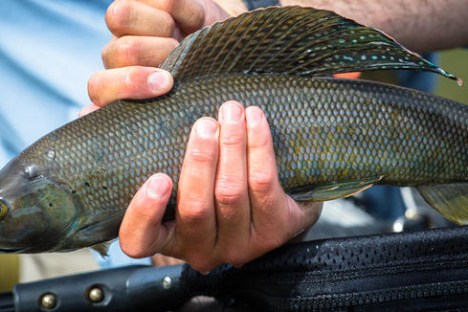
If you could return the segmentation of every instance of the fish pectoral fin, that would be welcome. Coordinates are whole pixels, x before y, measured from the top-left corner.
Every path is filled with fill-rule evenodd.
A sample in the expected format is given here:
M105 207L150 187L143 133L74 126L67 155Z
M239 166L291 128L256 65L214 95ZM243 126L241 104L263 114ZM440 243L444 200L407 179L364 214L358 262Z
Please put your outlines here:
M318 202L331 200L350 196L369 188L381 180L384 176L376 176L367 178L353 180L337 181L297 188L292 190L289 194L295 201L305 201L309 202L311 201Z
M101 243L93 246L91 248L98 252L102 257L106 257L108 256L108 252L111 242L112 241L108 241L108 242Z
M74 235L75 240L87 246L90 246L102 255L105 256L107 252L109 241L117 237L120 224L122 220L124 212L123 211L110 216L107 214L103 214L94 217L93 222L90 222L84 219L82 224L79 226Z
M428 204L438 211L449 220L461 225L468 225L468 183L453 183L451 184L440 184L417 186L419 191Z

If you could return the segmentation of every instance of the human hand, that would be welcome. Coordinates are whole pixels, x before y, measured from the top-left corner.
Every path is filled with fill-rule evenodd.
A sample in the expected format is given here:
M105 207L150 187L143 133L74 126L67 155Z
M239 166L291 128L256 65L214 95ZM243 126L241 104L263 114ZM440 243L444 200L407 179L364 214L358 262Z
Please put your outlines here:
M120 229L120 242L123 250L132 257L143 257L161 253L185 260L200 272L207 272L219 264L226 263L240 266L283 244L316 221L320 213L320 204L300 204L291 199L283 190L279 182L271 134L265 115L258 107L249 107L245 110L240 103L231 101L223 104L219 111L218 121L211 118L201 118L195 124L190 135L180 179L175 222L162 223L162 218L172 190L172 181L166 174L156 174L147 180L134 197L127 210Z
M246 174L241 190L239 184L237 190L242 197L240 209L234 209L234 203L214 186L208 189L213 200L210 206L191 206L191 200L197 200L186 194L197 194L203 190L191 189L201 184L198 176L184 179L186 185L179 184L179 208L182 197L186 204L179 211L175 222L162 224L157 221L165 207L164 197L167 193L160 193L155 200L151 195L161 191L159 182L171 184L169 177L159 174L149 180L135 196L124 219L121 231L121 242L125 251L134 256L145 256L160 252L185 259L197 269L204 272L218 264L225 262L240 265L280 245L315 221L319 213L318 205L303 206L293 202L282 190L276 177L276 166L263 167L269 175L255 179L253 185L263 189L263 193L257 190L251 198L251 183ZM103 53L104 62L109 69L93 76L89 83L89 94L94 104L84 109L84 114L118 99L127 98L147 98L161 95L169 91L173 83L172 78L167 72L151 67L160 63L173 47L164 50L174 39L163 37L148 38L138 33L138 27L128 21L128 33L133 33L137 48L116 48L121 44L125 47L125 40L117 41L129 35L118 36L109 44L115 47ZM213 122L221 136L214 141L197 140L197 134L195 130L189 144L185 168L192 168L197 159L192 159L197 150L203 152L203 144L213 147L217 144L223 145L223 120L202 119L195 125ZM264 122L262 128L267 130L254 135L259 141L264 140L265 146L254 149L254 155L266 154L274 161L274 156L271 144L271 136L264 115L260 112ZM244 111L242 107L244 144L256 141L249 136L249 116L258 108L250 108ZM205 164L205 170L216 171L217 163L221 169L222 159L230 159L234 157L224 157L220 148L218 162L211 161ZM227 173L220 184L229 190L231 179ZM151 57L149 52L160 44L162 53ZM249 154L244 147L242 160L245 166ZM185 1L166 1L179 4ZM125 56L129 55L137 53L135 58ZM233 167L224 162L224 167L228 168ZM127 3L130 1L117 1L116 3ZM217 201L221 193L221 205ZM264 200L264 205L260 206L260 199ZM221 176L217 175L214 180L218 181ZM217 198L213 199L213 192L216 192ZM260 164L267 163L263 159ZM146 18L136 18L141 21ZM267 171L274 168L274 172Z
M229 14L222 9L214 2L210 0L141 0L137 1L119 0L111 4L106 14L106 22L114 37L103 50L103 60L106 68L112 68L137 65L157 67L177 45L179 41L189 34L213 23L228 18Z
M149 178L135 195L126 212L120 230L120 241L123 251L133 257L144 257L160 253L185 260L197 270L205 273L221 263L228 263L239 266L283 244L314 223L319 216L321 205L317 203L300 204L291 199L283 190L279 184L271 134L265 115L258 107L243 108L241 104L236 102L229 102L222 105L219 112L218 121L211 118L201 118L195 124L190 135L178 187L179 188L175 221L162 223L162 218L172 190L172 180L166 175L158 173Z
M88 83L88 93L93 104L85 108L81 113L84 114L103 106L116 99L126 98L143 99L162 95L170 90L173 84L172 77L166 72L156 68L178 44L178 40L190 33L215 22L230 17L227 13L211 0L164 0L158 1L142 0L138 1L118 0L111 4L106 15L106 22L114 37L103 50L102 56L104 64L107 70L93 74Z

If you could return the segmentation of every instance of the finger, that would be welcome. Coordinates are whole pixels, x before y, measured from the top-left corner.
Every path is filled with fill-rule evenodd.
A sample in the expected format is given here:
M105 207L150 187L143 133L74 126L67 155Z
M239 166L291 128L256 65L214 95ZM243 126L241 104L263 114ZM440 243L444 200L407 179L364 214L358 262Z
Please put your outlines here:
M137 65L154 67L158 66L164 61L171 51L175 49L179 44L177 40L173 38L168 38L148 36L125 36L113 39L105 46L102 52L102 59L106 68L113 68Z
M88 82L88 93L91 100L94 104L100 107L104 106L118 99L144 99L159 96L166 93L172 88L173 82L173 78L168 72L155 68L137 66L112 69L99 72L93 75Z
M167 256L160 254L155 254L157 255L152 256L152 265L156 267L160 267L174 265L182 264L185 262L184 261L179 259Z
M183 257L196 269L205 271L209 265L206 262L215 243L216 237L216 219L214 207L214 194L213 194L218 156L218 122L210 118L201 118L195 124L192 130L188 144L179 182L178 203L176 218L177 229L175 245L165 253L179 258Z
M155 8L143 3L135 1L122 0L113 2L109 7L106 13L106 23L111 32L116 36L120 37L126 35L140 35L147 36L170 37L172 36L175 28L175 22L169 13Z
M231 263L237 265L243 264L242 253L239 253L245 246L249 239L250 233L250 209L248 193L247 178L246 135L246 130L245 115L243 106L237 102L231 101L223 104L220 108L219 114L220 132L220 151L218 165L218 170L215 189L218 227L218 236L217 245L221 247L223 257L230 260Z
M99 107L99 106L94 105L93 103L82 108L79 114L79 117L82 117L100 108Z
M180 28L186 33L191 33L199 29L204 26L205 16L205 8L201 2L202 1L186 0L161 0L157 1L151 0L141 0L146 4L153 6L153 7L167 12L173 17Z
M279 182L276 161L271 133L267 120L263 112L257 107L249 107L246 111L248 142L248 169L250 197L252 208L252 222L257 241L262 246L257 250L270 250L277 247L296 235L317 219L320 212L319 208L320 204L304 205L299 204L285 194Z
M170 178L163 174L156 174L148 179L146 183L141 187L132 200L126 212L120 228L119 238L122 249L128 256L137 258L149 256L159 252L173 234L173 223L161 223L165 209L170 197L172 188L172 183Z
M263 243L270 245L280 244L275 235L283 231L284 223L290 221L285 218L286 197L279 183L272 138L269 126L264 113L257 107L250 107L246 109L248 144L248 179L252 209L252 223L256 233L263 233L274 230L278 230L278 232L271 236L272 241ZM279 207L278 211L270 211L276 207Z

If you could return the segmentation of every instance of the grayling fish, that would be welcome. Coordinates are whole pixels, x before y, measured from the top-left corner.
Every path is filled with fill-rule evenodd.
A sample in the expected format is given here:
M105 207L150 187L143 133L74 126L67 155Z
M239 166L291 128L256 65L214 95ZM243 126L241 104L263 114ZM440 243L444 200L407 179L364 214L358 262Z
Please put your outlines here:
M296 7L267 9L248 13L204 29L186 38L161 66L175 76L175 86L166 96L143 101L119 101L64 126L45 136L23 152L0 172L0 250L4 252L37 252L70 250L101 243L116 237L124 212L132 197L145 180L154 172L165 172L173 178L175 187L165 215L165 221L174 217L176 189L189 131L195 120L203 116L216 116L218 107L226 100L236 99L247 105L257 105L265 111L272 129L280 179L283 186L295 199L305 201L323 201L347 196L376 184L410 185L418 188L429 203L452 221L468 224L468 106L428 94L399 87L358 80L332 79L331 75L336 73L382 69L411 69L431 71L453 79L455 77L405 49L384 34L327 11Z

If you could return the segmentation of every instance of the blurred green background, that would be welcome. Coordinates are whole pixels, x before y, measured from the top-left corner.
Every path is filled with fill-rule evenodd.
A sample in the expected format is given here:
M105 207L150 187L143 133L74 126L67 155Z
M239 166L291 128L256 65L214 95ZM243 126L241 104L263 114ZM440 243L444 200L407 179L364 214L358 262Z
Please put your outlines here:
M456 50L451 50L440 53L440 60L439 65L444 69L461 78L464 82L464 86L460 87L455 81L440 77L438 80L438 84L435 93L441 96L458 101L463 103L468 104L468 49L454 49Z

